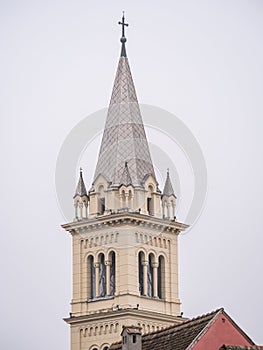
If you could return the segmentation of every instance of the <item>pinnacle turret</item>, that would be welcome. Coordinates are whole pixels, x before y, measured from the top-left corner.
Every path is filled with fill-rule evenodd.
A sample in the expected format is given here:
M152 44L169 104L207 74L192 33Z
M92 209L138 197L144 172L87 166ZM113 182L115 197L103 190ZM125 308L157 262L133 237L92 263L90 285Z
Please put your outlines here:
M75 194L73 198L77 197L78 196L80 197L87 196L86 186L85 185L82 174L82 168L80 168L80 172L79 179Z
M163 196L167 196L168 197L174 195L172 196L176 197L174 192L170 177L169 172L169 168L167 171L167 175L165 184L163 192Z

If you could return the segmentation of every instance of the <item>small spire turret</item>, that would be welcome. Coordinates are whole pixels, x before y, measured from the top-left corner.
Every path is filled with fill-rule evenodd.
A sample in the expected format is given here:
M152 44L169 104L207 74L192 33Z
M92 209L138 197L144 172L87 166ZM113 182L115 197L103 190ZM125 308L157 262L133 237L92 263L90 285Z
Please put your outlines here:
M167 170L167 175L165 184L163 192L163 197L164 195L168 197L172 195L176 198L171 181L169 173L169 167Z
M82 168L80 168L80 172L79 179L75 194L73 198L74 200L75 213L75 217L74 220L81 220L88 217L88 204L89 198L87 194L86 187L83 179L82 172ZM84 208L84 212L83 214L83 210Z
M175 218L176 198L171 181L169 171L169 169L167 169L167 175L165 184L164 189L162 195L162 201L163 217L169 219L175 219Z
M80 168L80 172L79 179L75 194L73 198L75 198L77 196L84 197L82 196L87 196L86 186L85 185L82 174L82 168Z

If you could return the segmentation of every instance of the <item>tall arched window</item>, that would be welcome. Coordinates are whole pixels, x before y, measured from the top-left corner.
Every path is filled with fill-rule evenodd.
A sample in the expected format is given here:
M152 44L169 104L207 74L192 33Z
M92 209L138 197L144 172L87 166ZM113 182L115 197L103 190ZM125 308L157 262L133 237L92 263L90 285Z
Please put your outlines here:
M149 257L148 265L147 276L147 294L149 297L153 297L153 266L154 258L153 254L150 254Z
M163 299L165 296L165 263L164 258L163 256L159 256L158 261L158 273L157 271L158 277L158 297Z
M109 256L110 258L111 263L110 268L110 295L114 295L115 291L116 281L116 265L115 252L111 252Z
M90 298L91 299L95 297L95 271L94 262L94 258L91 254L88 258L88 268L87 270L88 274L87 278L88 288L88 298Z
M144 281L143 274L143 261L145 260L144 253L142 252L140 252L138 256L138 274L139 290L140 294L142 295L144 294L143 279Z
M104 297L106 294L106 271L105 258L104 254L101 253L99 256L100 267L99 268L99 292L101 297Z

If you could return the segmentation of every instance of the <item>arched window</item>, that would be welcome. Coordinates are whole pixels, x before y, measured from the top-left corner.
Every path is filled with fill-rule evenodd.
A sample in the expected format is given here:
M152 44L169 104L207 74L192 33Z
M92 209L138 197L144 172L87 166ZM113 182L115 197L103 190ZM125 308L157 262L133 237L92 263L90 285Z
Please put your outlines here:
M153 297L153 266L154 258L153 254L150 254L149 257L147 273L147 294L149 297Z
M111 252L109 256L110 258L111 263L110 270L110 295L114 295L115 291L116 281L116 265L115 252Z
M158 278L158 297L163 299L165 296L165 263L164 258L163 256L159 256L158 261L158 272L157 270Z
M88 298L91 299L95 297L95 271L94 262L94 258L91 254L88 258L88 268L87 270L88 274L87 278L88 288Z
M110 347L106 346L102 349L105 350L109 350L109 348Z
M105 258L104 254L101 253L99 256L100 267L99 268L99 292L101 297L104 297L106 294L106 271Z
M142 252L140 252L138 256L138 274L139 290L140 294L142 295L144 294L143 279L144 281L143 274L143 262L145 258L144 257L144 253Z

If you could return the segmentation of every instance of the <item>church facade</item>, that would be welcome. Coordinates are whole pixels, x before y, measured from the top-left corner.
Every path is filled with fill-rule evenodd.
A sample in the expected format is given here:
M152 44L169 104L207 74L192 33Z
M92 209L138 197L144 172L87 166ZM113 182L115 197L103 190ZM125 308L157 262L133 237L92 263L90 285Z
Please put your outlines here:
M128 60L126 52L126 39L124 31L126 24L123 15L122 22L121 54L112 93L95 173L91 188L87 192L82 169L74 198L74 221L61 226L72 235L73 255L73 292L70 317L65 319L71 330L71 350L107 350L113 342L120 340L120 334L123 326L132 325L141 327L143 334L160 330L167 326L183 322L178 291L178 235L189 226L178 222L175 215L176 205L176 198L168 171L165 185L162 192L159 188L156 178Z

